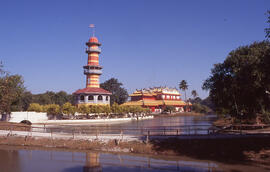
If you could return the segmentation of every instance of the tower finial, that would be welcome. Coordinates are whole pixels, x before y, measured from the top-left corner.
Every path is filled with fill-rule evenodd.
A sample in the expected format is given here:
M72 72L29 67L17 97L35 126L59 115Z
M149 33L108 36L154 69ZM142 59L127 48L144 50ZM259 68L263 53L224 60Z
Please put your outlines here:
M92 34L94 38L95 35L95 25L94 24L91 24L90 23L89 28L92 28Z

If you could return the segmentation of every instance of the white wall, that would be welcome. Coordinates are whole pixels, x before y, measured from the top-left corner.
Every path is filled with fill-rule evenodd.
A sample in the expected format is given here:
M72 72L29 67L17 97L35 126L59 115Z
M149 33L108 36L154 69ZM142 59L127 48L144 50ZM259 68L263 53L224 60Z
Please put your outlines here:
M27 120L31 122L32 123L36 123L43 122L48 120L47 113L30 112L12 112L10 116L10 118L9 122L14 122L19 123L24 120Z

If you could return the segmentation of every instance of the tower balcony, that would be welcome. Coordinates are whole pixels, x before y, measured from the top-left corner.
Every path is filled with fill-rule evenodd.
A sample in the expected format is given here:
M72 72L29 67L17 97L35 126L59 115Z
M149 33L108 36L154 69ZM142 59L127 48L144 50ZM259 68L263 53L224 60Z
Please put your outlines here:
M94 74L101 75L102 74L102 70L100 69L84 69L84 74L87 74L85 75L90 74Z
M93 52L97 53L101 53L101 49L99 48L88 47L87 49L86 47L86 53L93 53Z

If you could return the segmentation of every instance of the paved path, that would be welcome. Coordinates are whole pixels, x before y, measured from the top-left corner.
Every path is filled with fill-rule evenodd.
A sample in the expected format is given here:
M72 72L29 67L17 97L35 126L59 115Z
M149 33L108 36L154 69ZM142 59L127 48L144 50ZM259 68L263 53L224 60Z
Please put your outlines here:
M19 131L11 131L11 132L7 130L0 130L0 136L9 136L7 135L14 136L22 136L20 137L31 136L37 138L47 138L60 139L64 139L87 140L98 140L106 142L111 140L115 140L130 141L134 141L139 140L139 137L134 136L130 135L111 134L104 134L96 136L97 135L89 135L81 134L77 133L73 135L72 133L55 133L37 132Z

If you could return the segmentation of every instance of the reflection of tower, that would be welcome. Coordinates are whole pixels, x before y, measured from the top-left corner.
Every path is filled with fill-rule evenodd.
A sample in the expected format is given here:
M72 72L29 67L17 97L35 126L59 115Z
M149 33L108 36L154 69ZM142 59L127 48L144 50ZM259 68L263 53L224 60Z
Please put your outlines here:
M84 168L83 166L83 171L86 172L100 172L102 171L102 167L100 166L99 159L99 153L90 152L92 153L87 152L86 155L86 162Z

